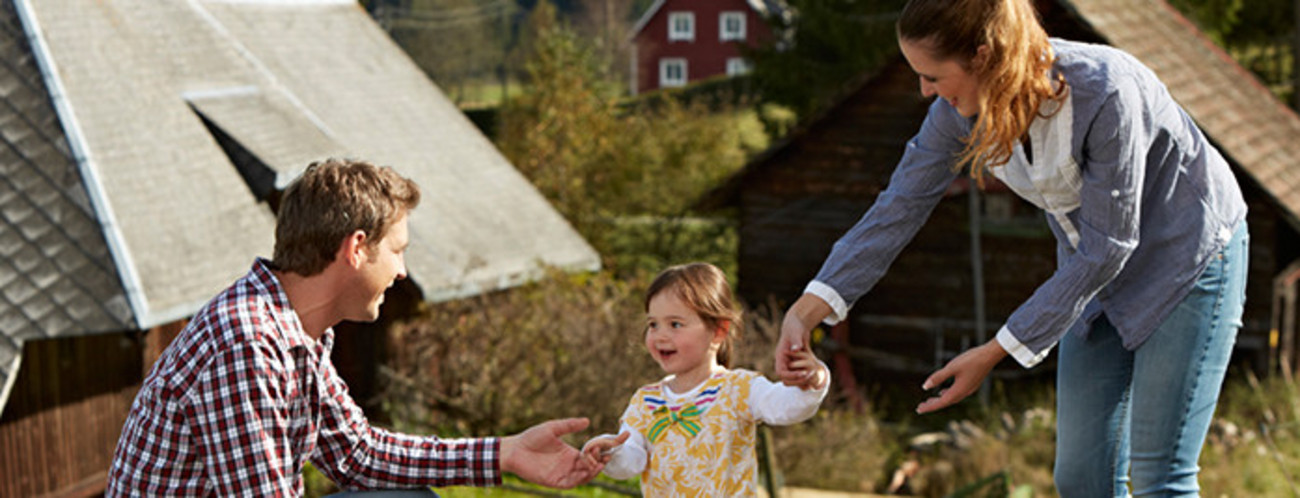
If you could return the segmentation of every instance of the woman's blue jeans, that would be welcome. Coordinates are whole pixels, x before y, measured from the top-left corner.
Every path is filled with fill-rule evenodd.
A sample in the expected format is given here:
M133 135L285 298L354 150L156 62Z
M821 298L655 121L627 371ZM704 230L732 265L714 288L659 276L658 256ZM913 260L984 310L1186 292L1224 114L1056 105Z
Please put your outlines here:
M1228 245L1212 261L1189 294L1136 351L1125 350L1112 324L1102 316L1095 320L1086 339L1075 333L1066 334L1059 344L1057 386L1057 453L1054 473L1056 486L1062 497L1125 497L1131 486L1133 496L1199 496L1198 459L1213 416L1241 320L1249 253L1249 236L1244 222Z

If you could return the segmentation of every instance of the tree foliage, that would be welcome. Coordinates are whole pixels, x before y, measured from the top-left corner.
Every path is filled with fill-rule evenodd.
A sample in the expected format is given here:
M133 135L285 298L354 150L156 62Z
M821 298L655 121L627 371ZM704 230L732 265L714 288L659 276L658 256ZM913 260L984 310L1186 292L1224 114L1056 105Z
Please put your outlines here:
M605 72L605 60L574 31L555 20L554 8L542 1L532 13L526 37L532 40L526 64L526 87L521 96L513 98L502 108L497 144L506 156L612 265L611 257L627 244L626 230L638 231L652 241L660 240L664 230L687 230L679 224L658 222L664 217L683 217L702 194L743 165L747 154L732 110L707 109L701 104L684 104L669 95L657 106L625 107L619 101L616 81ZM666 254L644 264L653 267L682 255ZM636 217L649 222L629 222Z
M888 56L898 52L893 26L905 0L788 0L794 14L788 19L772 18L773 30L788 37L784 41L755 51L750 54L755 62L753 77L764 100L791 108L800 116L806 116L826 104L827 100L839 95L846 84L879 65Z
M1232 48L1239 48L1252 44L1273 42L1294 33L1296 20L1294 14L1295 2L1291 0L1251 0L1248 5L1246 0L1170 0L1171 5L1178 9L1219 44Z
M456 96L464 96L465 86L501 77L506 69L508 48L510 43L510 17L516 6L509 0L411 0L404 11L377 10L380 22L386 25L391 36L425 72L445 90Z

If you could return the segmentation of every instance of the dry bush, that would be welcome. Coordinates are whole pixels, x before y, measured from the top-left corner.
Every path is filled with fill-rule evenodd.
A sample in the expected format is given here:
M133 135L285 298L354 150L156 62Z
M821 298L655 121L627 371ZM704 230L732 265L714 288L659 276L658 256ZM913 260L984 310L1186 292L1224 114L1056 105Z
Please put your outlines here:
M462 434L505 433L551 418L585 416L592 419L593 431L616 432L619 418L635 389L664 375L642 346L644 292L649 278L615 279L606 273L570 274L555 271L540 281L500 293L425 306L418 316L392 327L389 361L385 368L385 411L399 429L421 432L441 431ZM735 345L735 366L762 371L770 374L777 329L770 318L747 312L745 331Z
M880 428L872 414L854 414L851 410L823 408L813 419L800 424L772 429L776 460L786 485L857 492L869 492L878 490L885 475L892 470L896 444Z
M1300 394L1295 383L1289 376L1281 375L1260 379L1249 369L1225 382L1216 415L1200 458L1202 496L1300 496Z
M604 274L569 275L556 271L540 281L500 293L427 306L419 316L393 327L386 377L386 412L400 429L471 435L510 433L546 419L579 416L591 417L594 432L617 431L617 420L634 389L659 371L640 344L642 316L639 281L617 281Z

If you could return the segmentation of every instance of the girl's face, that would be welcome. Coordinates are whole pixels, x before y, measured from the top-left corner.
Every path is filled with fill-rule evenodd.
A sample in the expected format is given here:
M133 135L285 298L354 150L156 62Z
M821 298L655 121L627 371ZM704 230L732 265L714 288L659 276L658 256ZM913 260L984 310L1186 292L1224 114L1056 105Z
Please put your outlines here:
M937 95L945 100L963 116L968 118L976 115L979 111L980 83L977 77L956 60L936 60L926 43L907 39L900 39L899 43L901 51L911 67L919 75L921 92L926 97Z
M667 373L675 375L682 385L693 386L707 379L717 364L716 357L726 333L722 330L710 328L699 315L680 298L674 290L669 288L651 298L646 317L645 345L652 356Z

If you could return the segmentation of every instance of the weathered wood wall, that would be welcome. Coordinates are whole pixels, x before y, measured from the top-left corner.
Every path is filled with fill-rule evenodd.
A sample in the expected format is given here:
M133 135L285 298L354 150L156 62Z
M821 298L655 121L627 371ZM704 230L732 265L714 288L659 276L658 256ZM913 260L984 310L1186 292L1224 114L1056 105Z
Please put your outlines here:
M102 492L118 436L140 381L142 344L131 333L115 333L74 338L31 341L24 343L22 364L0 423L0 496L88 496Z

